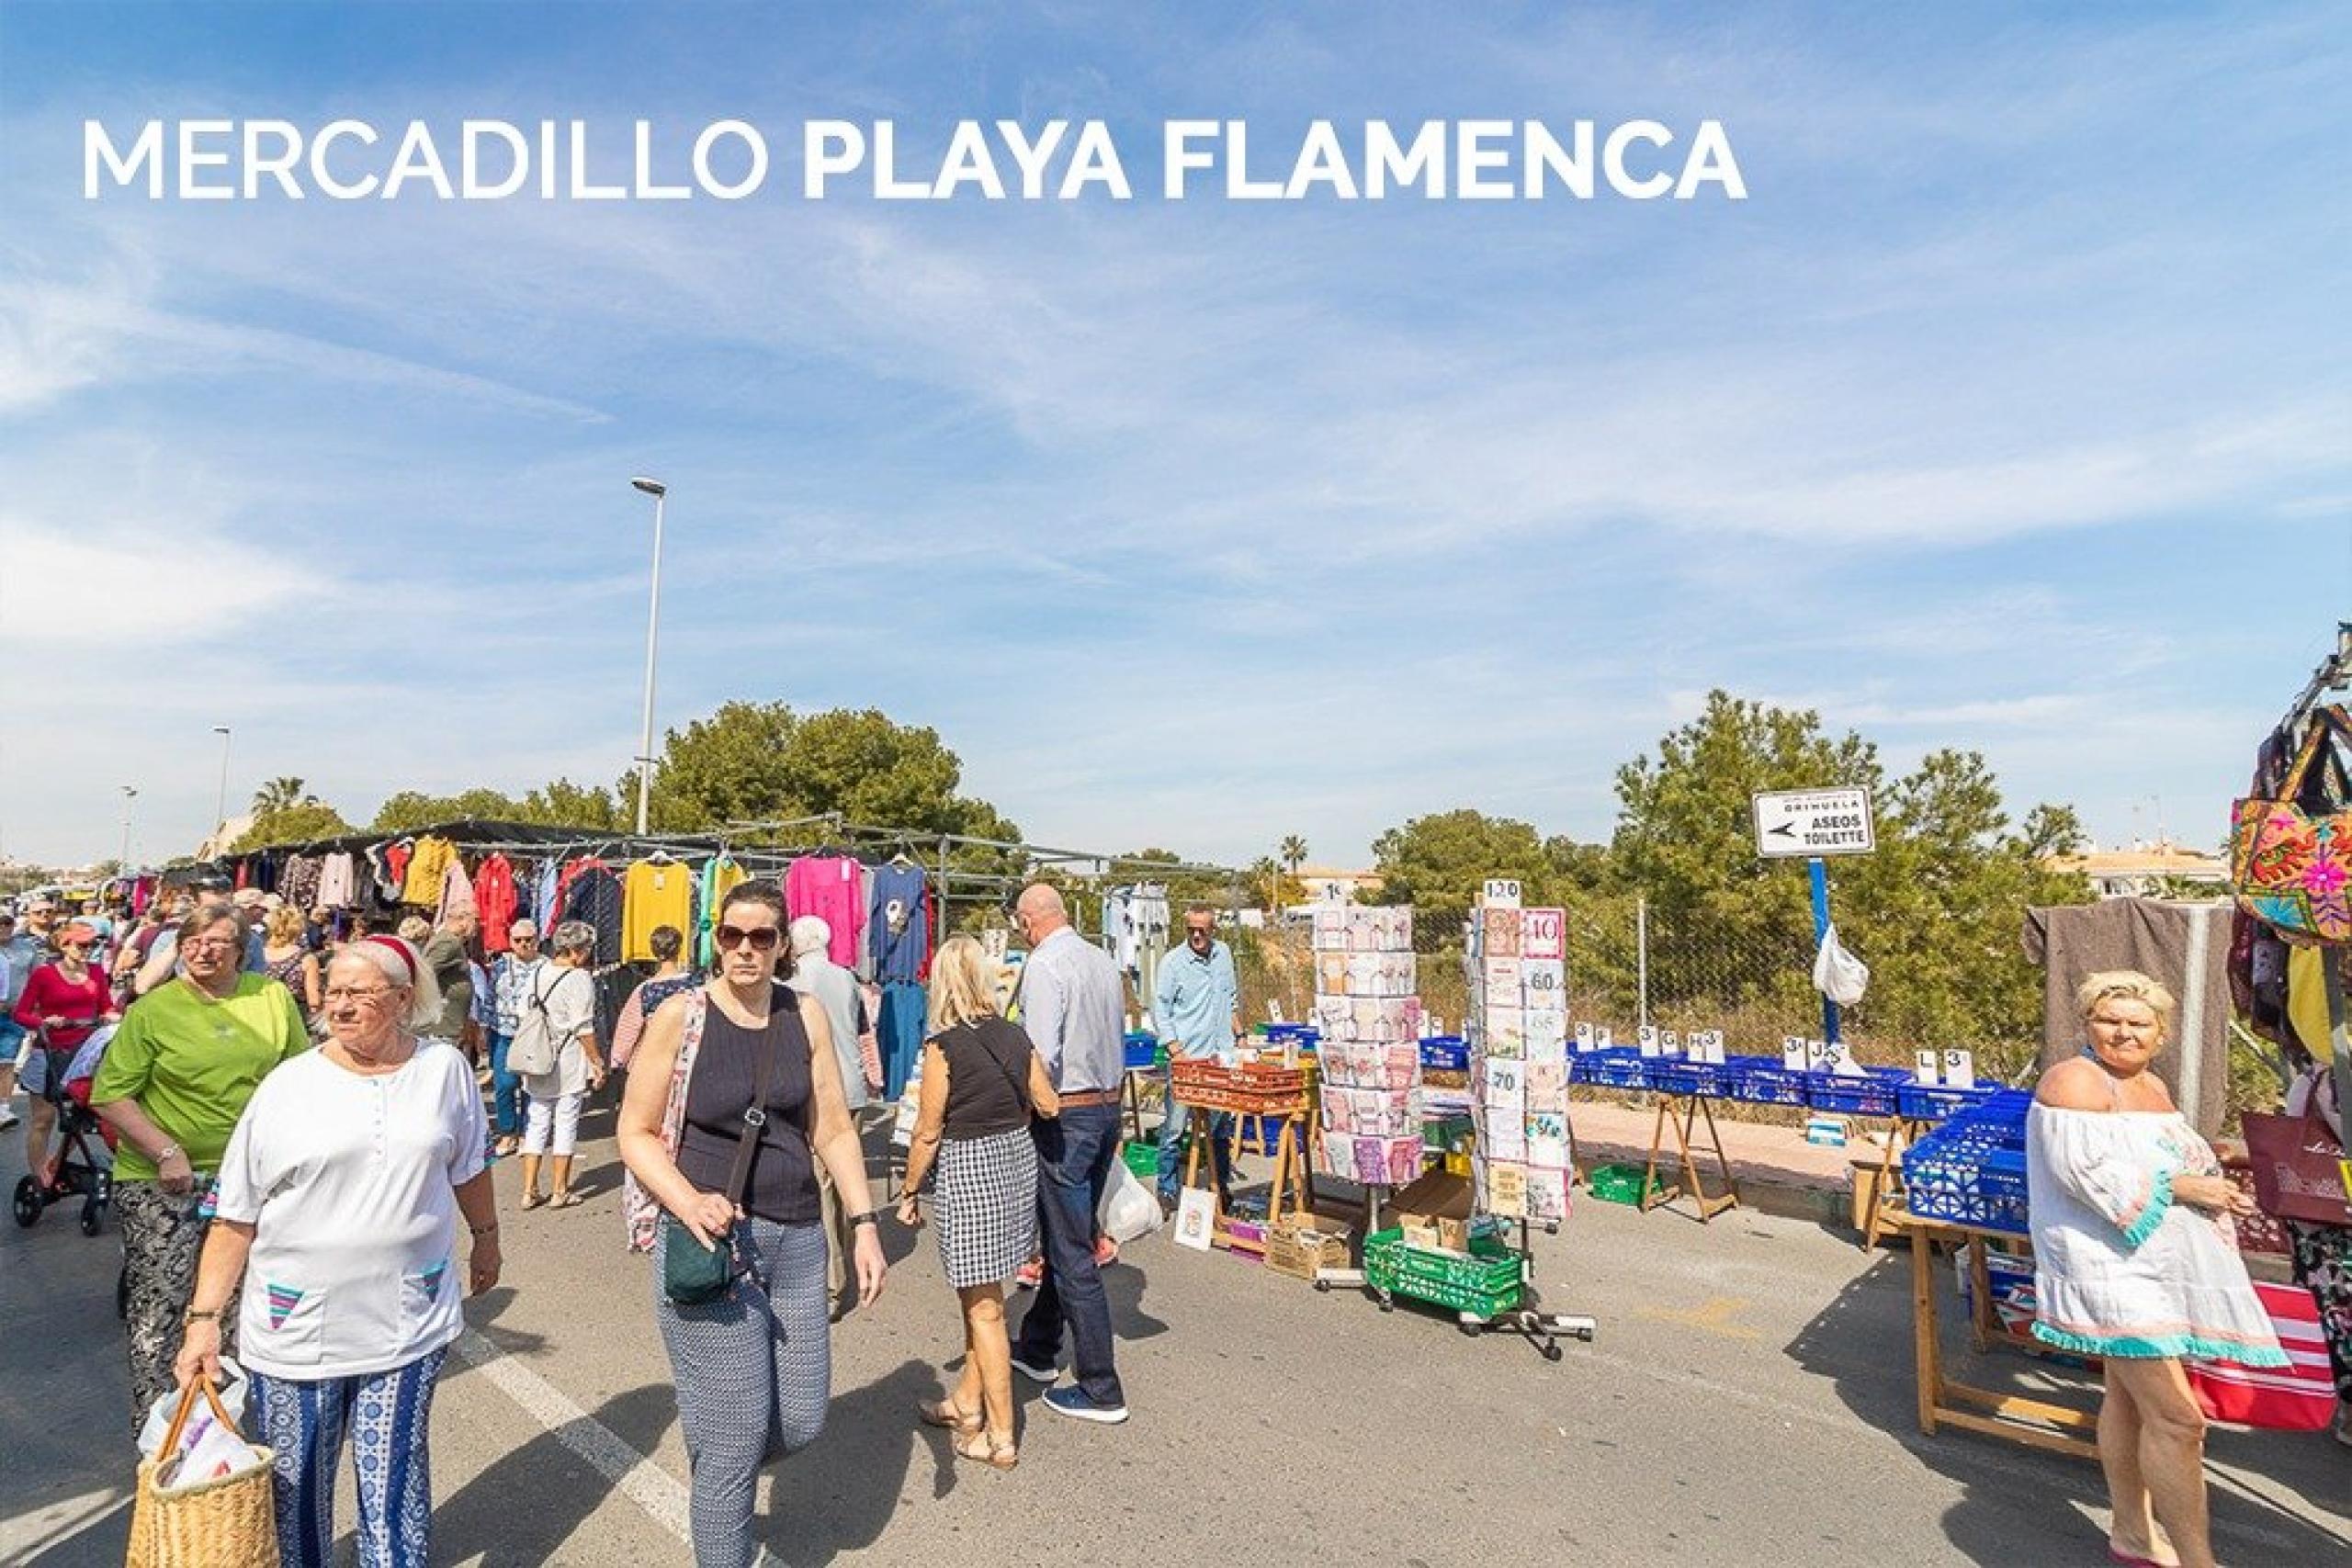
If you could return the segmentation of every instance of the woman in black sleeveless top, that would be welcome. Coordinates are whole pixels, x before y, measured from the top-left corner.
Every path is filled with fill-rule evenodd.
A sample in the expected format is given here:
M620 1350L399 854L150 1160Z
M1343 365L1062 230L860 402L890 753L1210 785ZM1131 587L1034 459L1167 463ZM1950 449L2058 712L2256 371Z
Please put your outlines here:
M934 1203L942 1263L962 1305L967 1342L962 1376L948 1398L918 1407L924 1421L956 1430L955 1452L1009 1470L1017 1462L1012 1401L1010 1342L1003 1316L1003 1283L1036 1248L1038 1172L1030 1119L1058 1114L1058 1099L1025 1032L997 1014L992 964L977 940L960 935L943 942L931 965L931 1034L922 1057L918 1118L899 1213L910 1226L922 1223L917 1190L936 1162L938 1179Z
M652 1246L657 1320L673 1368L692 1472L692 1530L697 1568L748 1566L757 1554L750 1522L759 1465L813 1441L822 1427L831 1389L826 1240L820 1221L815 1161L822 1160L853 1219L859 1306L876 1301L886 1270L861 1146L842 1093L839 1063L821 1009L778 982L784 919L776 887L746 883L726 895L718 921L718 975L707 986L667 1000L652 1018L634 1057L618 1134L623 1159L642 1193L662 1211L658 1225L633 1197L632 1244ZM678 1304L662 1289L662 1254L671 1247L707 1246L724 1237L737 1273L726 1294L705 1304ZM740 1205L728 1195L737 1151L749 1127L752 1145Z

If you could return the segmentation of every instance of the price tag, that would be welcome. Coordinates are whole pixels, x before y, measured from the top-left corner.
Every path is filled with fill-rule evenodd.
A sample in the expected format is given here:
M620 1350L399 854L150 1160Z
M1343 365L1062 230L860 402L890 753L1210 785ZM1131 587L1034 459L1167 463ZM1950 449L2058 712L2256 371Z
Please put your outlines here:
M1932 1048L1924 1048L1915 1052L1915 1077L1917 1083L1922 1086L1935 1086L1939 1082L1940 1053Z
M1815 1039L1809 1039L1804 1042L1807 1071L1831 1071L1830 1054L1832 1048L1828 1043Z
M1613 1045L1612 1029L1606 1025L1596 1025L1594 1029L1594 1048L1602 1050L1611 1049Z
M1843 1042L1826 1043L1824 1047L1822 1071L1845 1076L1859 1076L1861 1071L1851 1056L1849 1047Z
M1565 958L1565 911L1557 908L1536 908L1524 910L1521 919L1521 953L1523 958L1558 960Z
M1783 1070L1803 1072L1809 1065L1807 1042L1803 1036L1783 1036L1781 1043L1781 1059Z
M1580 1052L1595 1049L1596 1033L1594 1025L1589 1021L1575 1023L1574 1033L1575 1049Z
M1705 1032L1705 1050L1704 1060L1713 1065L1721 1066L1725 1065L1725 1036L1721 1030L1710 1030Z
M1487 879L1484 884L1481 901L1487 908L1516 908L1520 907L1522 885L1516 879Z
M1657 1057L1660 1054L1660 1032L1654 1026L1643 1025L1637 1029L1637 1044L1641 1055L1645 1057Z
M1669 1056L1681 1055L1683 1049L1682 1042L1676 1031L1662 1031L1659 1035L1659 1048L1662 1055Z
M1951 1048L1944 1050L1941 1056L1942 1083L1949 1088L1972 1089L1976 1086L1972 1051L1962 1048Z

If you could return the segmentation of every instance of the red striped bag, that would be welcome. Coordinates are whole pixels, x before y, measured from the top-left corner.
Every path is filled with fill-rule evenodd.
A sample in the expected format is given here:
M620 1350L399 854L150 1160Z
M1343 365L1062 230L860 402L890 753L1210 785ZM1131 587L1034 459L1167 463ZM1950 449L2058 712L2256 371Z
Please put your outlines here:
M2194 1360L2184 1363L2188 1380L2207 1416L2213 1420L2267 1429L2308 1431L2324 1429L2334 1418L2335 1401L2327 1353L2313 1296L2301 1287L2256 1281L2254 1286L2272 1321L2277 1337L2292 1362L2287 1368L2254 1368L2227 1361Z

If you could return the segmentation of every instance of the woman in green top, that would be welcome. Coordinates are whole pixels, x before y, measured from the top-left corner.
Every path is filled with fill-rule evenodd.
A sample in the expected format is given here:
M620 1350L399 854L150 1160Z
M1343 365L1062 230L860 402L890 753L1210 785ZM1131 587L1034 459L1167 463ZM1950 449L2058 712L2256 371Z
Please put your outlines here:
M130 1367L134 1424L161 1397L175 1389L172 1367L209 1218L204 1202L233 1128L262 1077L311 1043L299 1010L287 987L265 976L240 973L249 936L242 916L217 904L192 912L176 929L181 976L156 987L128 1009L92 1084L92 1105L119 1135L113 1197L125 1244Z

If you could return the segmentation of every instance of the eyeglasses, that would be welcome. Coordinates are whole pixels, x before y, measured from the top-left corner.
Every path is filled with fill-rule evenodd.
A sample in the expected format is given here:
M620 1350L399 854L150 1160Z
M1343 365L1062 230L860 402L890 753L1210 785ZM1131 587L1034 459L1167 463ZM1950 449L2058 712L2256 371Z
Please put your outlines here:
M345 1001L372 1004L375 1000L390 993L390 987L341 987L327 988L323 993L324 1000L331 1004Z
M232 951L237 949L241 944L232 938L210 937L198 937L183 944L187 951Z
M755 953L771 952L776 948L781 934L775 927L760 928L748 931L722 923L716 931L717 946L722 951L732 952L739 946L747 945Z
M92 943L85 942L66 942L59 944L60 950L66 953L83 953L91 951Z

